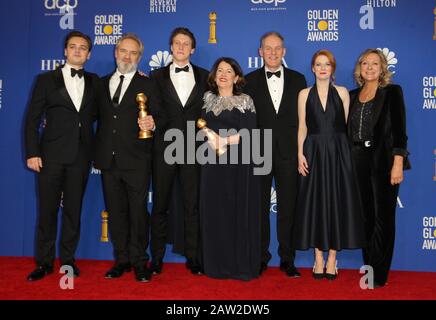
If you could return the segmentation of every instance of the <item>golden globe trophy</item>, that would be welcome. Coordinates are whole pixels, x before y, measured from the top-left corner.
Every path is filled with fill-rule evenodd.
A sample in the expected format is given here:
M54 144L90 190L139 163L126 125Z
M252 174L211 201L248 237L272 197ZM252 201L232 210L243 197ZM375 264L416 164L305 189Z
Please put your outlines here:
M433 12L435 16L434 19L435 20L434 23L434 29L433 40L436 40L436 7L435 7Z
M102 222L102 234L100 240L102 242L107 242L109 241L108 234L108 213L107 211L103 211L101 212Z
M434 151L435 158L434 162L435 160L435 170L433 178L433 181L436 181L436 148Z
M216 12L211 12L210 14L209 12L210 28L210 32L209 36L208 43L215 44L217 43L216 34L216 24L217 16Z
M203 130L208 138L209 139L215 139L215 135L214 131L206 127L207 122L204 119L200 118L197 121L197 128ZM215 150L218 156L220 156L225 153L227 148L225 147L219 147Z
M149 115L148 114L146 103L147 101L147 96L143 93L139 93L136 97L136 101L139 105L139 109L138 118L142 119ZM153 134L152 130L142 130L140 129L138 137L140 139L145 139L152 138Z

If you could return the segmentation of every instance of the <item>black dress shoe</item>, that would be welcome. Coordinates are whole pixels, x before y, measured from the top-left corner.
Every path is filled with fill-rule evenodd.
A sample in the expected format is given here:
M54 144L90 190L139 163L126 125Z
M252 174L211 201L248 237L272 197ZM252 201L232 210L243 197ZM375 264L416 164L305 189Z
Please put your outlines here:
M80 273L80 269L77 266L74 261L71 261L67 262L63 263L62 262L61 267L66 266L70 267L71 269L72 267L74 277L79 277Z
M163 264L162 260L153 260L151 263L150 267L152 274L156 275L161 273L163 268Z
M106 272L105 277L107 279L117 278L121 277L124 273L125 272L130 272L131 270L131 264L129 263L117 263L108 271Z
M301 274L294 265L289 262L281 262L280 265L280 270L284 272L285 272L288 277L296 278L301 277Z
M374 282L374 289L381 288L385 286L386 284L387 283L383 283L375 281Z
M268 267L266 262L261 262L260 266L259 275L263 275L261 274L266 271Z
M135 277L137 281L142 282L149 282L151 279L152 274L151 270L144 266L140 266L138 267L134 267Z
M39 266L28 275L27 280L30 281L34 281L42 279L44 276L49 274L53 273L53 266L49 265L43 265Z
M196 275L200 275L204 273L202 268L200 264L196 263L193 259L188 259L186 262L186 267L190 270L192 274Z

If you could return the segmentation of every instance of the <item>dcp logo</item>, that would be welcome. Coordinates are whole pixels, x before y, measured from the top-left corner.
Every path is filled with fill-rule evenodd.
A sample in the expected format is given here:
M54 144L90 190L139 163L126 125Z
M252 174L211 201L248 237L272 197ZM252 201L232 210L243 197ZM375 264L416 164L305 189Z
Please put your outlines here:
M274 3L274 6L277 7L279 3L280 4L286 2L286 0L252 0L250 1L254 4L270 4Z
M78 0L45 0L44 2L45 8L51 10L55 9L76 8L78 5Z

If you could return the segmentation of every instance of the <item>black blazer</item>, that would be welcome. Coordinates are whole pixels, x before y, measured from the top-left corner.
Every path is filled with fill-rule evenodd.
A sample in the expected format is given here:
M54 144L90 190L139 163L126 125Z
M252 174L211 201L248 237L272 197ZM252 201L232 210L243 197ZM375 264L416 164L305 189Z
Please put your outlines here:
M280 157L284 159L290 159L297 162L298 145L297 141L298 123L298 93L307 86L305 78L302 74L284 67L284 89L278 113L276 113L273 102L269 93L264 67L252 72L246 76L247 84L244 90L247 94L251 96L255 105L257 116L257 124L260 129L272 129L273 137L273 153L279 153Z
M118 107L114 107L110 96L109 83L113 73L102 78L101 85L98 96L99 114L96 141L96 146L95 167L99 169L107 169L110 167L114 152L115 155L117 167L121 169L132 169L143 168L146 161L150 161L152 142L153 139L138 139L139 128L137 122L139 109L136 100L137 94L144 93L148 99L146 103L149 113L154 117L157 109L155 91L151 80L145 76L141 76L137 71L131 81Z
M373 150L373 167L379 172L389 174L392 168L394 155L402 155L404 158L404 170L411 169L410 163L408 158L407 143L408 138L406 132L406 115L405 106L402 89L399 85L391 84L383 88L377 89L373 106L372 127L373 138L372 142ZM350 91L350 103L349 120L355 109L355 103L358 98L361 88ZM350 122L348 120L348 137L352 138Z
M65 85L61 67L56 70L41 74L37 78L31 99L27 111L25 123L25 142L26 158L39 157L47 161L65 164L69 164L75 161L79 146L79 140L82 144L87 156L91 159L94 146L94 140L93 123L96 118L97 110L95 96L95 89L98 83L99 79L96 74L84 72L85 86L80 111L77 111L69 95ZM39 129L41 125L41 119L44 114L46 122L40 139Z
M160 99L159 104L161 111L155 120L157 128L155 144L163 144L163 138L165 131L172 128L176 128L185 132L187 121L195 121L201 116L201 109L204 103L203 100L204 93L208 90L207 77L208 79L208 71L192 64L195 80L195 85L184 107L178 96L170 77L170 65L151 72L151 78L154 82Z

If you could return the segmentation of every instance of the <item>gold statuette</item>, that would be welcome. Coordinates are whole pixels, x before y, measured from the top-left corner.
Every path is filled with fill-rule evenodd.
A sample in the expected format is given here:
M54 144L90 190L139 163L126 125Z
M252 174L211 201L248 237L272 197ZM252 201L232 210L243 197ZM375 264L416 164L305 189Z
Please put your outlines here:
M214 132L214 131L206 127L207 122L204 119L200 118L197 121L197 127L205 132L206 135L209 140L217 138ZM227 148L225 147L218 147L216 150L217 155L220 156L225 153Z
M109 241L108 234L108 213L107 211L103 211L101 212L102 222L102 234L100 240L102 242L107 242Z
M209 36L208 43L215 44L217 43L216 34L216 24L217 16L216 12L211 12L210 14L209 12L210 28L210 32Z
M433 12L435 16L434 19L434 29L433 40L436 40L436 7L435 7Z
M147 96L143 93L139 93L136 97L136 101L139 105L139 109L138 118L142 119L149 115L148 114L146 103L147 101ZM138 138L141 139L145 139L152 138L153 134L152 130L142 130L140 129Z
M433 178L434 181L436 181L436 148L434 151L435 158L434 162L435 160L435 170Z

